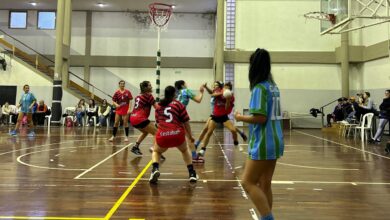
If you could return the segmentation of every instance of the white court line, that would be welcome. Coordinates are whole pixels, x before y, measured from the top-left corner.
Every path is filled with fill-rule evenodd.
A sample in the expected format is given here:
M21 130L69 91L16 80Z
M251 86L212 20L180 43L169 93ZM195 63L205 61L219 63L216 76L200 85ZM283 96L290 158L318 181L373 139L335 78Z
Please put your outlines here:
M349 145L343 144L338 142L332 141L328 139L323 138L313 135L303 132L294 130L294 132L300 133L308 136L316 138L322 140L324 140L331 143L337 144L341 146L357 150L362 152L365 153L377 156L382 158L389 159L390 159L390 157L385 156L371 152L359 149L360 148L353 147Z
M27 166L42 169L57 170L61 170L78 171L83 171L87 169L80 169L62 168L58 168L41 166L29 164L25 162L24 163L21 159L25 156L32 154L48 151L58 150L61 149L78 148L89 148L89 146L79 146L77 147L69 147L61 148L49 149L38 151L36 151L24 154L17 157L17 162L18 162L23 165ZM58 166L62 167L66 167L64 165L60 164L58 164ZM55 160L51 159L48 161L52 162Z
M272 184L279 185L284 185L305 184L319 184L340 185L355 185L353 186L360 185L389 185L390 187L390 182L354 182L332 181L288 181L272 180ZM201 179L200 178L199 183L204 182L202 183L213 182L241 182L240 180L236 179L237 180L217 179ZM137 178L101 178L87 177L79 178L79 179L92 180L134 180ZM164 179L160 178L159 180L170 181L188 181L188 178L184 179ZM142 178L139 180L145 181L149 181L149 178Z
M325 170L330 170L347 171L357 171L360 169L351 169L335 168L318 167L310 166L298 165L286 163L278 162L277 163L282 165L296 167L312 169Z
M75 177L74 179L78 179L82 176L89 172L96 167L103 163L107 160L109 159L123 150L127 148L133 144L134 143L130 143L124 147L116 152L110 155L103 160L96 164L90 168L86 170L82 173Z
M56 145L67 143L69 143L77 141L87 141L85 140L71 140L73 141L69 141L54 143L48 144L36 146L27 148L23 148L18 150L14 150L2 153L0 153L0 156L7 154L16 152L21 151L22 151L35 148L47 146Z

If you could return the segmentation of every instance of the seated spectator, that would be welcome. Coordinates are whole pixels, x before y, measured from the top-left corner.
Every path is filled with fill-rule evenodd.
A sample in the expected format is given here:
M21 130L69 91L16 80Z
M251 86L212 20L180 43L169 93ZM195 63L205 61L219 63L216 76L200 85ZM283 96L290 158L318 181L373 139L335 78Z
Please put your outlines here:
M350 100L344 97L342 98L343 100L342 109L343 115L343 119L346 119L349 115L350 114L353 112L353 106Z
M107 122L107 117L108 117L111 110L111 107L107 104L107 100L105 99L104 99L102 104L103 105L99 106L98 110L99 124L98 122L97 126L109 126L105 123Z
M371 98L370 97L370 93L368 92L364 92L363 95L363 102L359 104L359 105L361 112L362 115L369 113L374 112L375 108L374 109L374 104Z
M331 120L332 118L334 122L341 121L344 119L343 111L342 109L343 99L341 98L337 99L338 103L334 110L332 114L328 114L327 117L327 126L330 127L331 127Z
M13 105L9 105L10 111L10 115L12 124L16 124L17 123L17 119L19 114L18 115L19 110L17 106Z
M88 124L87 122L87 126L93 125L93 122L92 117L95 116L96 118L97 114L97 105L96 107L95 102L92 98L91 100L90 98L89 103L86 113L88 118L87 117Z
M43 100L40 100L36 108L36 110L33 114L33 119L34 125L44 125L45 117L48 110L46 105Z
M381 141L381 137L383 133L385 127L388 122L389 122L390 118L390 90L386 90L385 92L385 96L383 100L383 101L379 107L379 126L373 139L368 142L372 142L371 143L379 142Z
M85 115L86 107L84 98L83 100L82 98L76 106L75 114L76 116L77 123L79 127L82 126L83 126L83 119Z

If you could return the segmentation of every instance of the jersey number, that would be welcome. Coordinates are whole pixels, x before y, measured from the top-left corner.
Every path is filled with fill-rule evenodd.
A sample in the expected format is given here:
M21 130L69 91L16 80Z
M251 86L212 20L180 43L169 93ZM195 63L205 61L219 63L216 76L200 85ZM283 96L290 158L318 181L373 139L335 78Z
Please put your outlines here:
M166 109L165 107L164 114L164 115L168 117L168 119L166 119L166 122L170 123L171 121L172 123L173 116L172 118L172 114L168 111L171 110L171 107L167 107Z
M139 96L136 100L135 104L135 108L136 110L139 106L140 99Z

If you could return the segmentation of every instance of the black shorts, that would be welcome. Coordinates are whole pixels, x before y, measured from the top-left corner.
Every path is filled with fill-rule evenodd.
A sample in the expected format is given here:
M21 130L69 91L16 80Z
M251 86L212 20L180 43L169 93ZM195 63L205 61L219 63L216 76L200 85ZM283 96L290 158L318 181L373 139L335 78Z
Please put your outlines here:
M146 127L147 127L150 122L151 121L147 119L147 120L144 121L136 125L134 125L132 126L138 129L142 129Z
M229 120L228 115L218 116L213 116L212 114L211 118L214 122L219 123L223 123Z

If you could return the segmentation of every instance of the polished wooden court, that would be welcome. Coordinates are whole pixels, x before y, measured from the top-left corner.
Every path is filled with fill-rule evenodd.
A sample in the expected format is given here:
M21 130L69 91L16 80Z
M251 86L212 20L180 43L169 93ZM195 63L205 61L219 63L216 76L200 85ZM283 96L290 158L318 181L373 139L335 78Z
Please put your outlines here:
M240 220L255 219L256 210L239 183L247 154L238 151L233 146L230 133L222 129L216 130L206 154L206 163L195 166L200 178L197 184L189 184L187 171L178 150L172 149L166 153L167 160L160 165L161 176L158 185L151 185L147 182L151 169L151 156L148 150L153 140L149 136L140 148L145 155L141 158L134 157L129 150L139 131L132 131L130 143L123 142L123 131L119 132L120 137L114 144L107 141L112 129L90 127L76 128L53 127L49 130L45 127L36 128L37 138L26 138L26 132L23 128L17 138L8 136L9 126L0 126L0 219L158 219L208 219L218 220L235 219ZM384 154L383 145L369 145L331 133L323 133L319 130L303 129L299 130L285 131L285 155L278 163L273 183L274 203L273 211L276 219L292 220L359 219L390 219L390 157ZM194 134L199 135L202 124L193 124Z

